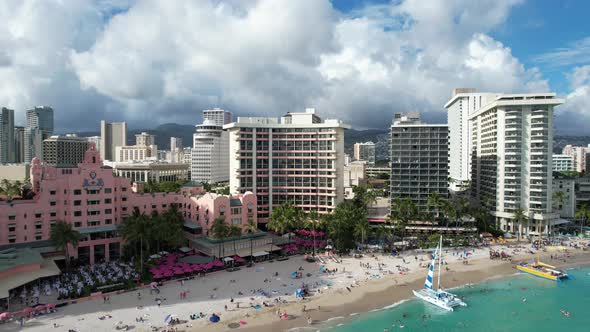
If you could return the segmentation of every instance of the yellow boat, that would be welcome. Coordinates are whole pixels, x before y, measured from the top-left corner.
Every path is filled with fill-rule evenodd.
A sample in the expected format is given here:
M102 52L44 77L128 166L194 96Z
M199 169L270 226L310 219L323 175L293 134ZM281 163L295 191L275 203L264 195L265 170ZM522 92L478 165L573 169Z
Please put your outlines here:
M522 263L516 266L519 271L543 278L555 281L559 281L569 279L569 275L562 271L556 269L556 267L543 263L539 261L535 263Z

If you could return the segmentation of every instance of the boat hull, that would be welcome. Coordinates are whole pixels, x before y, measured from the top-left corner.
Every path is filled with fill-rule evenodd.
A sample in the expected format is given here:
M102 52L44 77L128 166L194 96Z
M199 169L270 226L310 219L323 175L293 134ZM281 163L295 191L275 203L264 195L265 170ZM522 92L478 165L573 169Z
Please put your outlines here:
M549 280L555 281L559 281L564 279L568 279L568 275L560 271L554 270L551 269L551 266L540 263L542 264L537 264L517 265L516 267L519 271ZM549 270L554 272L554 273L542 271L538 268L545 268Z
M436 292L432 291L420 290L413 290L414 295L419 298L427 302L445 310L450 311L454 311L454 307L459 306L466 306L466 304L456 298L456 296L450 293L443 292L444 296L452 297L452 301L446 301L442 300L436 296Z

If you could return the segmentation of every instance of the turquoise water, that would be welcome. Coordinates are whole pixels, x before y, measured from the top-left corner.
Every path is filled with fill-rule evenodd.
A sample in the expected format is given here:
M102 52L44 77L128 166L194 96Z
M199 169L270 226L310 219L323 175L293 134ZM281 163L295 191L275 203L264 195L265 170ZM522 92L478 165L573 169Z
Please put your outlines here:
M465 298L469 307L461 307L452 312L447 312L427 303L413 299L391 308L359 315L349 322L345 322L336 327L327 330L331 332L355 332L368 331L383 332L386 327L390 331L541 331L590 331L590 267L567 270L574 279L559 283L544 280L537 277L521 274L511 277L487 281L479 284L453 290L453 292ZM560 309L570 312L569 318L560 313ZM398 319L405 327L400 329ZM424 320L423 315L427 316Z

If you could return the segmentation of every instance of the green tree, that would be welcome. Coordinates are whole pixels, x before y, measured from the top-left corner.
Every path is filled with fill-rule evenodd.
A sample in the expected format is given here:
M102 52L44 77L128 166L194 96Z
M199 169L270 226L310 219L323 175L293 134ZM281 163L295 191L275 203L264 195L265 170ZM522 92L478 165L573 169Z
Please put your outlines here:
M258 231L258 226L255 220L251 217L249 217L248 220L248 222L245 227L245 231L249 234L252 234ZM253 259L252 254L253 256L253 239L254 238L250 237L250 250L251 256L250 254L251 260Z
M315 257L316 252L316 248L315 246L316 242L316 238L315 236L316 232L320 225L321 219L319 213L315 210L311 210L307 215L304 221L304 228L311 231L313 240L312 247L312 256Z
M6 179L2 179L0 183L0 194L3 195L7 196L7 200L12 200L14 196L16 196L21 195L22 187L22 182L18 181L11 182Z
M72 224L62 221L58 221L51 227L50 234L50 240L57 250L63 250L65 254L66 268L69 272L70 266L70 260L69 245L75 248L77 247L80 240L80 235L78 231L72 228Z
M372 204L376 203L377 199L377 193L372 187L368 186L354 186L353 189L354 199L353 197L353 202L356 206L365 210L366 211Z
M354 225L353 232L354 237L355 235L355 240L359 241L360 242L362 247L364 248L365 246L365 240L367 239L369 230L369 224L367 218L363 218L356 221Z
M142 277L144 273L143 266L143 257L144 249L150 250L150 242L153 230L152 219L148 217L145 213L140 213L139 209L135 208L132 213L132 215L126 218L121 225L120 230L121 236L127 243L129 245L133 246L136 254L138 253L137 246L139 246L140 266Z
M360 222L367 220L367 216L366 211L349 201L344 201L339 204L329 218L328 229L328 233L333 242L336 249L341 252L351 249L355 247L354 235L355 225Z
M289 242L291 242L291 230L304 227L303 226L305 218L305 213L298 207L290 203L285 203L274 209L273 210L267 225L267 228L276 232L282 235L289 231ZM271 243L271 252L272 250L273 243Z
M230 237L232 238L234 253L234 255L237 255L236 244L236 240L239 239L242 234L242 231L241 227L234 225L230 225L229 228L228 232Z
M439 210L443 202L443 198L441 196L438 192L432 192L428 197L427 203L428 207L430 207L432 212L434 213L434 217L438 217L439 213Z
M580 219L580 232L582 235L583 231L583 228L587 222L590 218L590 209L587 203L582 203L578 208L575 215L576 218Z
M230 236L230 227L226 224L225 219L225 218L220 216L215 219L211 227L211 231L213 236L218 239L222 241L219 247L219 256L217 257L221 258L222 256L222 246L224 250L224 243L226 239Z

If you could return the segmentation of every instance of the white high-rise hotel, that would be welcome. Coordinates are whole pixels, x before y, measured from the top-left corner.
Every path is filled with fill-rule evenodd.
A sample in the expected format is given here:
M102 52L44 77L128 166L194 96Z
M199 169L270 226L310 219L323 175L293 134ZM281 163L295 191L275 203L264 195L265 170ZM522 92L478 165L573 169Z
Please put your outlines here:
M553 108L563 103L563 99L557 99L553 93L533 93L529 94L499 94L490 102L469 114L472 152L472 192L492 213L503 231L518 232L514 219L515 212L520 208L529 219L529 227L522 230L524 234L537 234L536 223L542 221L542 231L547 232L547 224L554 221L558 216L552 212L552 158L553 136ZM451 152L451 160L456 157Z
M497 94L493 93L479 93L474 90L476 89L465 88L461 89L454 89L451 100L444 105L447 110L449 133L449 152L451 157L449 161L449 176L452 180L450 184L450 189L454 191L459 191L467 189L471 176L471 164L470 151L472 150L471 143L471 135L469 125L469 116L481 107L494 99Z
M343 179L344 157L344 130L351 127L337 120L322 120L316 114L314 109L308 109L304 112L296 113L287 113L280 121L276 118L238 117L237 121L223 127L229 131L230 157L230 191L233 193L256 192L258 201L258 222L267 222L273 208L287 202L293 203L306 211L316 210L320 213L327 213L333 211L336 205L344 199Z
M217 124L213 120L205 119L203 123L196 126L196 133L193 134L193 147L191 151L191 161L190 165L191 180L197 182L215 183L229 180L229 160L230 156L229 152L228 133L222 129L222 125Z

